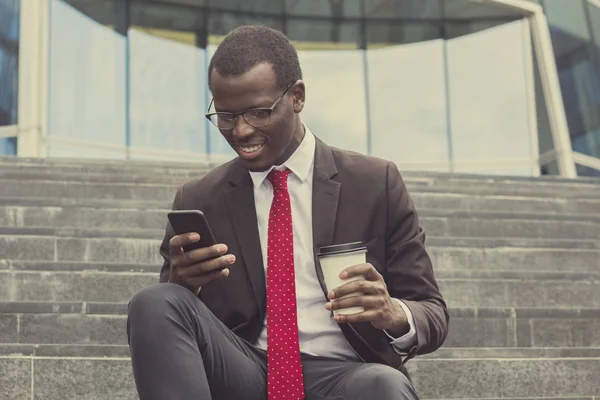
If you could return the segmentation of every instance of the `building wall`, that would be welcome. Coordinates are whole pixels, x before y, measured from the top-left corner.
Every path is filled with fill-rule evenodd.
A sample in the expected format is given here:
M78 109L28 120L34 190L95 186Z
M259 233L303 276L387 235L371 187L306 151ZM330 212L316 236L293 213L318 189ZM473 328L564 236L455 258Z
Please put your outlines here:
M206 67L214 50L226 32L242 24L262 24L284 31L298 49L308 93L303 119L318 136L333 145L391 159L403 169L526 175L558 172L551 160L540 167L538 157L555 149L526 19L519 14L488 4L466 0L319 0L253 1L163 0L150 2L139 0L49 0L47 155L52 156L77 156L120 158L228 159L234 155L217 130L203 116L211 97L206 85ZM573 149L592 157L600 157L600 73L597 40L600 33L599 10L584 0L546 0L544 5L548 16ZM595 170L579 166L580 175L594 175Z

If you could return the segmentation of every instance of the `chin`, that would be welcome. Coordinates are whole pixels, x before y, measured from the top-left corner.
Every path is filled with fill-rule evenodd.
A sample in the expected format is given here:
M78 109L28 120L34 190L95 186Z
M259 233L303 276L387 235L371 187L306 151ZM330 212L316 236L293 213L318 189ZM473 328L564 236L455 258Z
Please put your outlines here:
M246 160L242 158L240 158L241 161L244 167L248 170L252 172L260 172L265 171L269 169L274 165L273 163L265 162L261 160Z

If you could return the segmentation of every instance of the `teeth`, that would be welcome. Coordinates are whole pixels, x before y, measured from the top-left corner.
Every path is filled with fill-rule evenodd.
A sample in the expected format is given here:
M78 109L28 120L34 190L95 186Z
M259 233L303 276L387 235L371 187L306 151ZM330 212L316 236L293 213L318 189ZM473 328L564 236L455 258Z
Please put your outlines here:
M252 153L257 151L262 148L263 144L258 144L260 145L248 146L240 146L240 149L245 153Z

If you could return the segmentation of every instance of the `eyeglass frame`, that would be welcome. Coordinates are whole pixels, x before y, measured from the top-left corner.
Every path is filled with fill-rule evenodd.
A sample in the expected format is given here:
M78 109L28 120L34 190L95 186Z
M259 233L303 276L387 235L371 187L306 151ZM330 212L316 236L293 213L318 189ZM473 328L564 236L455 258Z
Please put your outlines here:
M295 82L291 82L285 89L281 94L275 101L271 107L267 108L253 108L245 110L241 112L236 113L226 112L219 112L209 113L211 107L214 101L214 97L212 98L207 110L205 117L216 127L221 130L233 130L237 124L238 116L242 116L246 123L256 128L260 128L269 125L270 121L271 115L275 108L283 98L289 89ZM251 123L248 120L244 115L246 113L252 111L263 111L267 112L269 120L266 125L259 126L255 126ZM211 117L215 115L218 117L219 114L224 114L231 115L233 119L233 126L230 128L221 128L211 120Z

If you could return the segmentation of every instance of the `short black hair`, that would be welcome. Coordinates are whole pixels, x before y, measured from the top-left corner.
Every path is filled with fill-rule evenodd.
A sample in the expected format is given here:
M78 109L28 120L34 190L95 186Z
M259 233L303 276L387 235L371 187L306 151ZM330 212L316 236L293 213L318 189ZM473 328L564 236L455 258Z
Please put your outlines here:
M208 83L210 89L211 83L211 74L215 67L221 76L240 76L258 65L265 62L271 64L276 75L278 86L283 90L291 83L303 78L296 50L284 34L277 30L263 26L253 26L245 25L232 30L219 45L211 59L208 70Z

